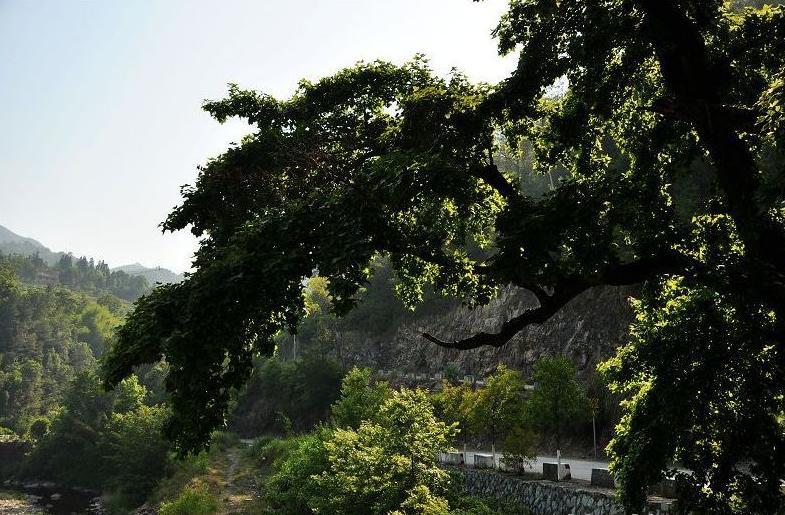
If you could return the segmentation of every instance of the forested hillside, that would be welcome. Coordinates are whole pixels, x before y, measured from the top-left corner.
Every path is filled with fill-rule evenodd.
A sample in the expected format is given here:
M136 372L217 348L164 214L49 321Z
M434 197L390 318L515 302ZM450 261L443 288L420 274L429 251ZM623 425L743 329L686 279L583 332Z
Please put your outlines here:
M13 471L17 476L55 481L61 485L75 485L114 492L117 507L139 504L157 483L170 460L168 445L160 434L165 415L163 381L166 367L162 364L147 366L112 392L105 392L97 376L98 361L110 344L116 327L121 324L132 303L114 293L133 299L149 288L143 278L129 276L123 272L110 272L104 263L95 264L83 258L75 261L66 253L55 266L50 267L36 256L0 256L0 441L23 440L33 445L32 450L23 463L0 463L0 475ZM47 281L54 273L59 280Z
M96 359L101 356L108 345L113 330L121 321L128 304L108 292L95 296L60 286L39 286L25 282L16 274L14 266L29 260L0 258L0 425L24 435L34 417L47 414L59 407L64 389L75 376L95 367Z

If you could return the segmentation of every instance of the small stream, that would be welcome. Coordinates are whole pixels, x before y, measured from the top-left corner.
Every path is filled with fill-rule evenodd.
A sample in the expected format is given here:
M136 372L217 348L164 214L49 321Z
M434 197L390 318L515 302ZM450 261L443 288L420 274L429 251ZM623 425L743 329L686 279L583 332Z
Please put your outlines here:
M16 515L39 514L68 515L74 514L101 515L105 512L96 493L65 488L59 488L53 485L32 483L9 488L4 486L0 491L0 515Z

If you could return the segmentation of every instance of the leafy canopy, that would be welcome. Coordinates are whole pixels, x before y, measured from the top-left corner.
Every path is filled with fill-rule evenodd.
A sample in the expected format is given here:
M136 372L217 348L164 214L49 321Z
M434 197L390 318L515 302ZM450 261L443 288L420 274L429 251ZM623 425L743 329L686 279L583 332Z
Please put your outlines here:
M528 324L542 322L592 286L649 283L654 300L641 304L644 325L610 368L617 388L628 395L627 414L612 449L624 499L631 510L641 506L647 484L661 472L664 461L689 454L697 474L689 491L697 505L730 510L775 511L784 472L782 456L763 449L785 448L775 425L784 373L777 353L785 333L785 172L783 151L785 55L785 12L781 6L742 10L716 0L512 0L495 33L501 53L519 53L518 66L509 78L496 85L474 85L458 73L446 78L435 76L421 57L400 66L382 62L362 63L317 82L302 81L292 98L283 100L231 86L227 98L203 106L219 121L238 116L256 126L253 133L201 168L195 185L183 188L183 202L163 223L166 230L190 229L202 239L192 273L184 283L160 287L138 301L106 361L106 382L114 385L141 363L167 358L174 413L167 430L183 451L200 446L223 419L231 390L248 378L254 353L271 354L274 334L283 329L295 330L304 312L303 279L316 272L326 279L334 308L340 314L352 308L378 254L388 254L404 301L417 302L427 282L472 304L487 302L498 286L510 284L532 290L540 305L507 320L496 333L481 333L453 343L425 334L433 343L460 349L503 345ZM494 157L501 148L528 151L535 172L559 171L552 191L531 191L531 183L498 167ZM696 362L645 349L667 336L671 353L693 347L697 356L712 357L729 347L733 360L706 359L702 373L691 376ZM715 324L690 333L643 330L646 318L675 326L705 316ZM669 419L648 408L653 392L694 408ZM737 394L719 378L754 369L768 377ZM667 285L679 279L685 298L713 297L715 304L685 302L685 311L672 310ZM709 390L725 401L723 409L697 409ZM772 409L753 421L744 416L746 405ZM657 440L666 423L668 431L690 433L690 438ZM670 377L692 377L660 389ZM564 85L561 95L552 95L554 83Z

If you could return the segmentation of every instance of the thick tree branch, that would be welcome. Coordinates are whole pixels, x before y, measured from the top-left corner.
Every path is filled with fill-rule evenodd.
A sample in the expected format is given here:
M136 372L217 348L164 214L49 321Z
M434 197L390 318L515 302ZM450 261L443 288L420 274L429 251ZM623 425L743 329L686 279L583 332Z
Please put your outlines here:
M691 101L681 101L670 98L658 98L651 105L643 110L660 114L668 118L684 121L694 124L711 125L717 122L735 127L739 130L750 131L754 129L760 112L752 108L719 104L711 104L695 100Z
M738 132L746 127L739 124L741 118L748 118L748 114L743 115L711 116L711 109L707 114L695 116L697 109L691 107L690 121L716 166L718 182L724 193L728 210L735 223L759 283L769 282L777 287L775 302L780 310L785 310L785 230L769 216L766 206L759 202L760 179L754 157ZM665 84L674 100L669 109L677 113L686 106L708 106L722 106L726 92L717 87L729 73L730 64L727 60L714 62L709 59L704 39L697 24L688 17L683 8L672 0L638 0L644 16L647 35L651 39Z
M482 180L492 187L505 198L509 198L516 194L516 189L503 175L495 164L488 164L490 165L476 167L470 170L471 175Z
M426 333L421 334L424 338L442 347L463 350L478 348L484 346L501 347L527 326L533 324L540 324L546 321L577 295L589 286L569 289L566 293L555 293L543 304L536 308L526 310L522 314L503 323L500 331L496 333L481 332L462 340L444 341Z
M603 285L619 286L637 284L664 273L682 273L695 264L690 258L674 252L665 255L641 259L626 264L609 265L599 274L589 278L579 277L570 277L562 279L553 289L553 294L547 296L543 287L527 285L526 287L536 295L540 303L539 307L526 310L521 314L503 323L498 333L481 332L464 339L448 341L440 339L428 333L421 334L424 338L442 347L463 350L467 350L486 346L501 347L527 326L534 324L542 324L574 298L591 287Z

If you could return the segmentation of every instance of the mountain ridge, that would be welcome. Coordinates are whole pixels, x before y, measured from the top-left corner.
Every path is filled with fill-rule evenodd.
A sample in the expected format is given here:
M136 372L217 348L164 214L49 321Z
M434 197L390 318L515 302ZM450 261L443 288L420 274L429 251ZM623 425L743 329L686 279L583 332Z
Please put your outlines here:
M6 254L16 254L30 256L37 254L50 265L55 265L65 253L53 251L37 240L16 233L0 224L0 252ZM156 283L176 283L185 279L183 275L161 267L148 268L137 262L135 263L111 268L112 271L122 271L133 276L143 276L152 286Z

